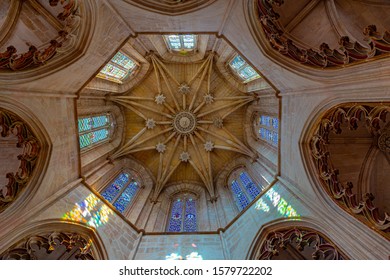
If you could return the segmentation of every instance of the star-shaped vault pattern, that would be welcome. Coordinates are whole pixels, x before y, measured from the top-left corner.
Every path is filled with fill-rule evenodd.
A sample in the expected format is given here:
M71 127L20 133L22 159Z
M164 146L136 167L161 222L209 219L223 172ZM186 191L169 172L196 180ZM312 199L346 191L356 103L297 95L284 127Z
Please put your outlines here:
M154 54L150 56L154 74L151 74L145 84L156 84L157 93L150 90L143 90L142 95L129 92L123 95L117 95L106 98L121 105L136 115L141 121L137 124L139 128L109 159L114 160L124 156L145 151L154 151L153 156L158 157L158 167L155 175L156 181L152 199L156 200L171 176L177 170L180 165L189 164L194 172L200 177L211 198L215 198L212 158L217 150L222 150L241 154L253 158L257 157L255 153L238 137L223 124L227 122L234 123L236 118L229 118L234 112L245 107L256 99L254 95L242 93L237 90L231 90L227 92L211 92L214 53L210 53L206 59L196 68L192 67L193 75L187 80L183 81L179 79L171 69Z

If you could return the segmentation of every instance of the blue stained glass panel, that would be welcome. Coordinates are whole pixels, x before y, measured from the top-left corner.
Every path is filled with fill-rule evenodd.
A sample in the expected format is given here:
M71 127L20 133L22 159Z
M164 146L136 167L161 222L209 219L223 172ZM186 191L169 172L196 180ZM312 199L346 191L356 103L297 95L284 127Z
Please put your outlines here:
M251 67L250 66L246 66L246 67L238 71L238 74L245 80L249 80L257 76L259 76L255 70Z
M121 173L114 181L111 185L110 185L103 191L102 195L107 201L112 202L118 194L122 188L126 185L129 180L129 174L125 173Z
M193 232L197 230L196 215L196 201L191 198L186 201L186 205L183 230L185 232Z
M278 143L278 133L274 131L272 133L272 141L274 145L277 145Z
M262 127L260 127L258 132L259 132L260 139L261 138L270 142L274 145L276 146L278 143L278 132L276 131L272 131L266 128ZM260 123L260 124L264 125L268 123L269 123L271 127L271 118L266 116L261 116ZM272 122L272 126L275 127L275 123L274 120L276 119L273 119ZM278 123L276 123L276 126L278 126Z
M261 123L259 124L270 127L271 125L271 118L269 116L265 116L263 114L261 117Z
M138 189L138 183L136 182L131 182L129 185L123 192L113 205L119 212L123 213L124 211L128 206L131 201L135 195Z
M172 206L171 215L169 223L168 232L179 232L181 231L182 217L183 207L183 203L181 199L178 199L174 201Z
M233 179L231 186L233 193L235 197L236 202L240 210L244 209L249 203L249 202L246 196L243 192L241 188L238 183L234 180Z
M245 64L245 62L238 54L231 62L230 64L233 69L237 71L237 70Z
M277 118L273 118L272 120L272 124L274 129L278 129L279 123L278 119Z
M255 198L260 194L260 191L246 172L242 172L240 175L241 182L242 182L248 192L251 197L251 201Z
M107 115L101 115L103 116L86 117L78 119L78 124L79 132L82 132L90 130L96 128L102 127L108 125L109 121L109 119Z

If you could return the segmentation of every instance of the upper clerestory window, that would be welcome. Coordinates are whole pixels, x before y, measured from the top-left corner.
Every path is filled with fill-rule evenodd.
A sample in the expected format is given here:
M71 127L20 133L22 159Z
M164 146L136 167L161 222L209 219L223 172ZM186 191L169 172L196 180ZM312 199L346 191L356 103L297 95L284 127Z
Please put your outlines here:
M177 52L182 54L186 54L190 52L194 52L197 46L197 36L192 34L189 34L185 35L165 35L164 37L167 44L169 50L173 52Z
M120 84L135 71L138 65L135 61L130 58L125 54L119 50L115 55L103 68L97 76L99 78L105 79Z
M245 83L247 83L256 79L260 78L260 75L239 55L236 55L230 62L229 64L231 68L241 80Z

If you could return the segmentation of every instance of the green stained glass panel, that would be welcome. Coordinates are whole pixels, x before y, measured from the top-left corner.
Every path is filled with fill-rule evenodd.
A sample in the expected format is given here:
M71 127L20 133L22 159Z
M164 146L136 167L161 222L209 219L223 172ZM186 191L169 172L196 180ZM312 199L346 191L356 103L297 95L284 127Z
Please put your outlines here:
M127 69L130 70L134 68L135 68L136 64L128 57L122 53L120 52L118 52L111 61L117 64L122 66Z
M109 120L108 116L104 115L103 116L87 117L78 119L78 124L79 132L82 132L90 130L96 128L102 127L108 125L109 121Z
M93 144L104 140L108 138L109 133L108 129L100 129L102 130L92 131L94 132L89 132L79 136L80 144L80 148L83 148L89 146Z
M127 72L117 67L110 63L108 63L100 72L101 74L110 76L121 80L122 79L127 75Z

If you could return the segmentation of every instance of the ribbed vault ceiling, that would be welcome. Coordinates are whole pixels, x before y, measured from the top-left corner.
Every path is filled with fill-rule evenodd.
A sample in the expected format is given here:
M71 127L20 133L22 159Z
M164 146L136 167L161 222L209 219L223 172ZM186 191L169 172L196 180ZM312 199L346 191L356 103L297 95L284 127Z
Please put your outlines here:
M215 54L211 51L204 59L193 63L174 63L162 60L153 53L150 57L152 69L142 82L127 94L111 96L110 100L125 107L126 129L125 144L110 157L114 159L128 155L133 156L151 170L157 180L153 198L156 199L166 185L174 182L195 181L205 186L212 198L214 195L214 179L222 167L239 155L244 155L254 159L255 154L246 144L244 133L244 122L247 106L256 99L256 95L241 92L231 86L216 69L215 62Z

